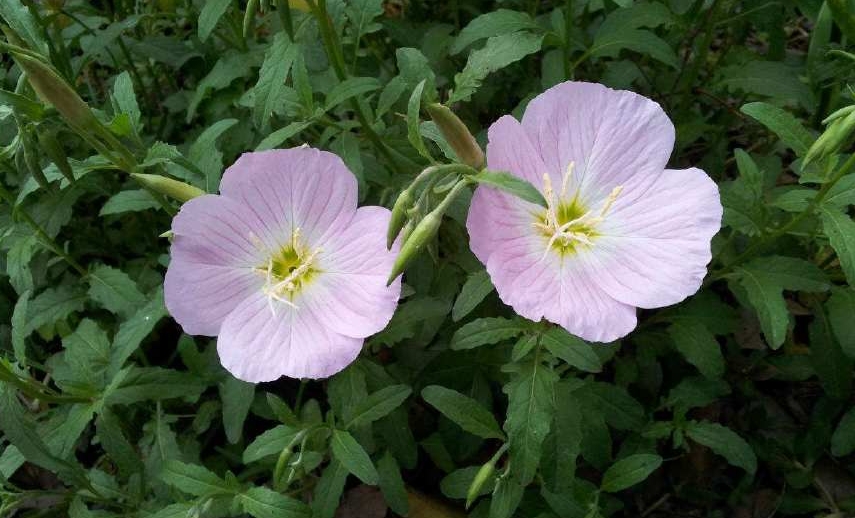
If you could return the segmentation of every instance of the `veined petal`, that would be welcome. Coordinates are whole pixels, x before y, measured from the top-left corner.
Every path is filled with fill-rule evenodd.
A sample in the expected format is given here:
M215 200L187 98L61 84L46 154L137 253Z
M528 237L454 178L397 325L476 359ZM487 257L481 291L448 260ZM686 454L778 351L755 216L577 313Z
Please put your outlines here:
M492 124L488 131L487 158L488 167L493 170L507 171L528 181L538 188L542 186L542 178L549 170L543 161L538 150L530 139L522 125L510 115L505 115ZM557 171L558 185L560 186L561 179L560 175L561 171Z
M304 305L296 309L283 305L278 305L275 313L271 312L267 299L261 293L249 297L239 304L224 321L217 340L217 349L222 365L237 378L250 382L262 382L275 380L282 376L317 379L329 377L349 365L358 355L364 339L344 336L334 332L325 325L325 320L335 317L317 315Z
M582 201L590 205L603 198L617 185L642 190L651 184L663 171L673 149L675 131L672 123L657 103L633 92L612 90L600 84L579 82L565 82L551 88L534 98L527 106L522 124L553 178L564 172L571 161L575 163L574 180L579 182Z
M300 301L319 315L329 315L324 324L336 333L358 338L364 338L382 330L392 318L400 296L400 277L387 287L386 282L399 249L397 242L390 251L386 249L385 233L391 214L389 210L381 207L364 207L359 209L348 228L327 241L319 261L319 272Z
M265 222L271 233L282 236L280 245L286 244L294 228L299 228L303 237L314 246L320 245L327 237L340 231L349 224L355 213L357 204L357 181L339 157L331 153L307 147L246 153L225 171L220 187L222 195L240 202L256 213L259 219Z
M701 169L692 168L685 170L668 170L643 194L620 197L599 230L603 234L597 238L594 250L584 258L597 273L597 281L608 294L625 303L644 308L655 308L678 303L698 290L707 271L707 265L711 259L710 241L720 228L722 212L717 185Z

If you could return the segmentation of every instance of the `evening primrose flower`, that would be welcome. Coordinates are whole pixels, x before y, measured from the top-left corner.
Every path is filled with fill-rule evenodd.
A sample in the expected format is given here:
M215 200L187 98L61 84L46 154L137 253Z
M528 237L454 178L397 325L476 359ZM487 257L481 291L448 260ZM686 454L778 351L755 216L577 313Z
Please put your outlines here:
M531 100L521 121L505 115L493 124L488 132L487 163L491 170L507 170L539 187L548 203L547 209L486 186L478 187L473 197L467 223L472 251L484 263L501 299L521 315L536 322L544 318L589 341L609 342L626 335L636 327L636 308L657 308L677 303L699 290L711 257L710 240L720 227L722 209L716 184L700 169L671 170L665 168L674 144L674 127L658 104L633 92L613 90L598 84L565 81Z
M172 223L171 261L165 278L165 300L168 310L188 334L218 336L217 347L222 365L239 379L252 382L271 381L283 375L296 378L324 378L342 370L358 356L365 338L384 328L394 312L400 293L400 280L386 288L386 279L398 249L387 250L385 235L391 213L383 207L357 207L357 181L337 155L306 147L243 154L224 174L218 195L204 195L187 201Z

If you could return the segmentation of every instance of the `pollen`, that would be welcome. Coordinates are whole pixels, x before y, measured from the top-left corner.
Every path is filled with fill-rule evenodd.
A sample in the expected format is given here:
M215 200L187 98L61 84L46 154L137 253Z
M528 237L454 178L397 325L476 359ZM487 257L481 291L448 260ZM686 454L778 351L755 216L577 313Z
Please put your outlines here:
M298 306L294 302L295 297L320 271L317 264L318 255L322 252L321 249L311 249L303 242L300 229L296 228L293 232L288 244L269 256L267 265L260 266L255 270L265 275L265 283L262 289L267 298L271 313L275 314L277 301L296 310Z
M544 174L542 191L547 202L547 210L539 215L533 225L547 240L542 260L553 250L562 255L576 252L581 247L593 247L598 234L597 228L604 220L622 191L624 186L615 186L597 211L586 208L579 199L578 191L571 194L568 192L575 165L572 161L567 165L562 181L561 190L556 197L549 174Z

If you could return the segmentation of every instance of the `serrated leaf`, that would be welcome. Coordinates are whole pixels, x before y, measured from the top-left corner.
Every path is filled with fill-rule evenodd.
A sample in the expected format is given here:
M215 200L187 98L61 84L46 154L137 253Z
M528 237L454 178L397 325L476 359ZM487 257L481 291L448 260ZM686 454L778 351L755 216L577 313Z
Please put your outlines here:
M755 474L757 467L757 458L751 446L741 437L730 429L719 424L706 421L690 421L686 428L686 433L693 441L708 447L717 454L725 458L730 464L742 468L751 475Z
M830 244L836 253L842 269L850 286L855 284L855 223L850 216L844 213L832 210L823 210L821 216L824 232L829 239Z
M460 52L471 44L483 39L503 34L507 34L525 30L538 30L538 26L527 13L505 9L499 9L482 14L471 20L455 39L449 51L452 55Z
M525 331L525 327L520 321L498 317L477 319L462 326L454 334L451 341L451 349L460 350L470 349L512 338Z
M470 54L466 65L463 71L455 75L454 79L455 87L450 96L448 104L469 100L479 87L484 79L490 74L522 59L527 56L540 50L544 36L522 31L498 35L489 38L483 48L474 51Z
M339 506L339 502L347 479L348 471L338 460L333 459L323 471L322 475L314 491L314 497L312 502L313 518L332 518Z
M82 310L86 299L86 295L69 286L61 286L57 288L48 288L33 298L28 305L28 314L27 324L24 330L24 336L28 336L32 331L45 325L52 324L64 319L74 312Z
M841 288L832 288L832 294L826 302L830 325L844 353L851 358L855 358L855 317L855 289Z
M466 431L483 438L491 438L504 439L504 435L492 413L475 400L456 391L436 385L424 387L421 394L424 400Z
M244 422L249 413L255 393L255 384L245 382L228 375L225 381L219 384L219 392L222 403L222 413L224 429L228 440L231 444L237 443L241 438Z
M44 55L48 55L48 47L44 37L44 33L40 26L27 7L19 0L5 0L0 3L0 15L9 27L34 50Z
M204 176L204 183L200 185L207 192L216 192L218 188L223 171L223 154L217 149L217 141L221 135L238 123L238 119L228 118L216 122L204 130L194 141L188 151L187 159L195 165Z
M557 327L552 327L541 336L541 343L555 356L559 358L568 364L582 371L595 373L602 371L602 365L600 360L594 351L591 345L577 337L574 336L562 329Z
M504 388L509 400L506 420L504 427L510 442L511 472L523 485L527 485L534 477L540 460L543 443L550 429L555 406L554 387L559 377L548 367L542 364L537 353L530 362L521 366L518 372L513 373L510 381Z
M829 397L840 400L848 399L852 386L852 375L853 361L845 355L834 338L830 323L824 311L821 307L815 314L815 318L809 326L810 363L818 376L823 388Z
M597 31L592 45L589 51L590 55L596 57L617 57L620 50L626 49L648 55L653 58L674 68L678 67L679 62L671 46L652 32L640 28L645 27L651 28L669 23L672 19L671 13L663 4L655 3L644 3L625 9L618 9L609 13Z
M185 493L196 496L206 496L231 493L232 489L226 482L213 472L202 466L194 464L189 464L176 460L167 460L161 473L161 479L167 484L176 488Z
M750 116L765 126L779 137L784 144L795 152L797 156L804 156L814 141L813 137L794 116L780 108L764 102L753 102L742 106L741 111Z
M345 427L348 429L371 423L386 416L403 403L412 393L412 389L406 385L392 385L379 390L372 393L366 398L358 403Z
M469 177L477 183L499 189L531 203L546 207L547 203L541 192L529 182L506 171L490 171L486 170Z
M99 212L100 216L119 214L127 212L136 212L160 207L159 202L147 191L140 189L133 189L119 192L109 198Z
M693 365L705 376L709 378L720 378L725 372L725 362L718 342L705 326L699 322L690 320L682 320L674 323L668 328L668 332L671 337L675 347L686 360Z
M407 116L407 136L410 143L423 158L432 162L433 158L426 146L419 130L420 116L419 118L423 93L426 84L426 80L422 80L415 87L408 101Z
M288 445L299 432L299 430L286 425L279 425L264 432L255 438L246 448L242 457L244 463L251 463L268 456L280 454Z
M588 402L597 408L602 414L608 424L619 430L639 430L645 423L645 408L623 388L612 384L599 382L592 382L587 385L586 390L578 391L579 397L586 394L590 398Z
M524 487L512 477L503 477L497 481L490 504L489 518L511 518L521 503L524 491Z
M407 491L400 473L400 469L393 455L388 450L381 458L378 463L379 485L385 500L391 509L396 513L402 516L406 516L409 512L409 507Z
M28 289L17 300L14 307L11 319L11 339L15 360L22 365L26 365L26 334L25 334L27 314L31 293Z
M215 28L218 22L226 12L232 0L207 0L203 5L198 20L198 33L199 39L203 42L208 38Z
M163 288L159 287L145 305L130 318L121 324L113 340L113 345L111 353L111 372L117 372L138 347L143 340L149 335L159 321L167 315L163 295Z
M351 77L339 83L332 88L326 96L324 110L328 111L348 100L379 89L381 85L378 79L371 77Z
M244 511L255 518L308 518L311 514L309 507L300 501L262 486L257 486L249 489L240 495L239 499L243 507Z
M146 303L146 298L139 290L135 282L123 271L106 265L101 265L94 268L89 274L90 287L88 294L92 299L106 309L125 318L131 316Z
M368 485L377 485L379 478L377 471L368 455L359 443L348 432L341 430L334 430L331 441L331 447L333 456L337 460L351 473Z
M481 303L486 296L494 290L489 274L486 270L480 270L469 275L454 303L452 310L452 320L458 321L467 315Z
M639 483L646 479L650 474L661 466L663 460L659 455L647 454L635 454L620 460L614 464L604 473L600 488L603 491L611 493L621 491Z
M299 45L293 43L285 31L278 31L275 36L265 55L259 75L258 81L253 89L254 95L253 118L257 127L264 127L268 125L276 103L281 102L282 91L285 87L285 82L295 58L300 49Z

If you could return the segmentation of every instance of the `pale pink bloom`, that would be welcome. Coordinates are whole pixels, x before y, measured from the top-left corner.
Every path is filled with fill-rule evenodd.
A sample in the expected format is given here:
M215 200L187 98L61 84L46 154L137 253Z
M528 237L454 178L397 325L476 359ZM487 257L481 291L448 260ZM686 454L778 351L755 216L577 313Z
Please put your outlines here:
M357 181L337 155L307 147L243 154L223 175L220 195L206 195L187 201L173 221L171 260L165 279L165 305L187 334L218 336L217 347L222 365L238 378L252 382L271 381L283 375L296 378L323 378L342 370L358 356L365 338L385 328L395 310L400 293L400 281L385 287L397 250L386 251L385 234L391 213L383 207L357 207Z
M699 290L711 257L710 240L720 227L722 212L717 185L700 169L673 170L665 168L674 145L674 127L658 104L633 92L613 90L598 84L565 81L531 100L520 123L511 116L502 117L488 129L487 163L491 170L507 170L539 187L549 203L549 210L489 187L479 186L473 197L467 223L471 248L487 269L501 299L521 315L536 322L544 318L587 340L609 342L624 336L636 327L636 308L656 308L677 303Z

